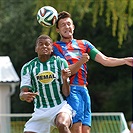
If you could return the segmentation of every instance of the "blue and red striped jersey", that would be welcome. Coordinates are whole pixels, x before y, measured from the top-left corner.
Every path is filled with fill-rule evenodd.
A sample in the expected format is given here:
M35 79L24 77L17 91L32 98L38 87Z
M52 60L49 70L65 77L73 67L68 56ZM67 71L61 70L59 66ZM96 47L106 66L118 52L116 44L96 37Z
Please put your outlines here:
M74 39L72 40L70 41L72 42L67 43L60 41L54 42L53 47L53 51L54 55L59 56L67 60L67 61L69 65L75 63L79 60L83 53L87 53L94 58L95 58L95 56L98 52L98 50L93 50L96 49L89 41L85 40L78 40ZM78 72L70 77L70 84L81 85L87 84L87 79L86 81L87 75L87 67L85 62L80 68ZM92 52L90 51L94 51L92 53L94 54L89 54Z

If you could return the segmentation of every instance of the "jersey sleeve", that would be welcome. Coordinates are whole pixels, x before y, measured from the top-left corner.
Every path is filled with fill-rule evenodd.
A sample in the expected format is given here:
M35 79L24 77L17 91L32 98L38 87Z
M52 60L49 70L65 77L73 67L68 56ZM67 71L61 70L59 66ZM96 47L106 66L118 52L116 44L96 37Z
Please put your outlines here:
M68 68L68 64L66 60L62 58L61 59L62 63L61 68L62 71L64 68Z
M101 51L97 50L94 46L94 48L90 50L90 55L91 59L95 60L96 55Z
M68 64L66 60L62 58L61 59L58 55L57 57L57 60L60 61L60 68L61 66L60 70L62 70L66 68L68 68ZM70 81L68 77L67 81L69 84ZM63 81L61 77L61 84L63 84Z
M21 80L20 89L24 88L25 87L29 88L30 90L32 87L31 82L31 78L29 69L26 64L22 67L21 72Z
M85 40L85 42L87 45L87 52L90 56L91 59L95 60L96 54L98 54L100 51L96 49L96 47L88 41Z

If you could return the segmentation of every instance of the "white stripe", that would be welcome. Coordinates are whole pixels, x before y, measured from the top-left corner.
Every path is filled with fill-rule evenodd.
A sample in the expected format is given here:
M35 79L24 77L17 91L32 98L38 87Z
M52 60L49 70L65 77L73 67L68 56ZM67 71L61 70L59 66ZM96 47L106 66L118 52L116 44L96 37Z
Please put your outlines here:
M46 93L45 84L42 84L42 88L44 97L45 97L46 105L49 105L48 99ZM40 64L40 71L44 71L43 68L43 64L41 62ZM41 100L41 105L44 105L42 103L42 102ZM43 107L43 106L42 106L42 107Z
M39 86L38 81L36 77L35 78L36 82L35 80L37 87L37 93L38 91L40 95L39 88L38 84ZM39 95L40 106L42 107L41 97ZM35 62L35 68L39 67L37 66L37 62ZM38 75L37 74L35 70L34 72L34 76ZM35 99L35 102L37 106L37 99Z
M53 84L49 84L50 93L53 100L55 107L57 104L55 98L53 89L54 89L52 85ZM47 65L49 71L51 71L50 68L50 62L48 62Z
M59 83L56 82L57 88L59 88L58 91L59 96L62 102L64 100L60 92L60 87ZM55 59L54 62L55 70L58 70L57 61ZM56 73L58 79L58 75L56 71ZM62 78L61 77L61 79L62 79Z

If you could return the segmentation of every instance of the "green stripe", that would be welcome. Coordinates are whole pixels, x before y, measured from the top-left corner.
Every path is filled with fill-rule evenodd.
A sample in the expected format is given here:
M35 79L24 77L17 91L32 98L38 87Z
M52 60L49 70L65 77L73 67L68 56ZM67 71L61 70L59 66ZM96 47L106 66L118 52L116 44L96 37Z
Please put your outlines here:
M46 89L45 87L46 91L46 95L47 95L50 107L54 107L55 106L53 101L52 98L49 85L47 84L45 85Z
M46 101L44 97L43 89L45 89L47 88L43 88L42 84L38 81L39 85L39 90L41 95L41 99L43 107L46 108L47 106ZM47 65L45 63L45 66L42 62L43 68L42 69L45 70L47 70ZM38 74L41 70L41 69L39 66L40 70L39 69ZM40 64L39 63L39 65L40 65Z
M61 102L61 100L59 96L58 91L56 88L57 88L57 85L53 83L52 83L54 95L56 99L56 103L59 105ZM55 88L55 89L54 90L54 88Z
M61 103L60 97L59 97L58 90L57 90L57 85L54 80L54 82L52 82L53 92L54 93L54 96L56 98L56 103L59 104ZM61 68L57 65L57 61L56 61L56 64L54 64L54 67ZM50 66L52 66L55 58L52 58L53 60L52 62L50 62L51 63ZM53 69L53 71L55 73L55 69ZM59 98L57 99L57 97ZM52 68L49 68L52 69ZM59 74L58 74L59 75ZM58 100L59 99L59 100Z

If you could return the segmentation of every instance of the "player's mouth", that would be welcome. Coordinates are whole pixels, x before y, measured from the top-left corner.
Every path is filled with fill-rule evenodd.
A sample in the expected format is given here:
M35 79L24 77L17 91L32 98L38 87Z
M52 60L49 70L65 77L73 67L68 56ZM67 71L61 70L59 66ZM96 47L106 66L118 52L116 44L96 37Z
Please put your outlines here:
M42 49L43 54L44 53L48 53L48 50L46 49Z
M69 30L64 31L65 34L71 34L73 33Z

